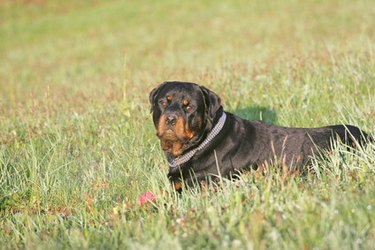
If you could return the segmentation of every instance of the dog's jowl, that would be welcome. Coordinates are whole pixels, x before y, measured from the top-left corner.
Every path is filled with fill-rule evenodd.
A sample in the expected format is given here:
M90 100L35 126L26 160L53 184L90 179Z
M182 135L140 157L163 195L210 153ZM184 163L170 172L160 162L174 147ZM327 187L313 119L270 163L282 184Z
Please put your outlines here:
M169 179L180 189L182 179L188 186L212 176L219 176L228 177L249 168L256 168L264 164L282 164L297 169L302 168L309 163L311 156L331 148L332 140L338 139L351 147L363 144L369 136L355 126L347 125L336 125L317 128L289 128L265 124L264 122L246 120L223 110L220 97L212 91L195 83L181 82L164 82L151 91L149 98L155 127L163 149L166 155L169 165Z

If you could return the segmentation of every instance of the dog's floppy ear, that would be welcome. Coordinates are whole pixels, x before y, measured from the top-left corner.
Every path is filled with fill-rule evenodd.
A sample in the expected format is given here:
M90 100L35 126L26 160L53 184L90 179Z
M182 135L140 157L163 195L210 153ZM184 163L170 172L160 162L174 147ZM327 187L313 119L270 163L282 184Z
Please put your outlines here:
M206 107L208 119L212 122L216 116L217 112L222 109L221 103L221 99L220 98L217 94L203 86L200 86L201 90L202 90Z
M161 84L157 87L152 90L149 95L149 100L151 107L151 113L153 112L153 108L155 105L155 101L156 97L158 94L161 88L164 84L163 82L162 84Z

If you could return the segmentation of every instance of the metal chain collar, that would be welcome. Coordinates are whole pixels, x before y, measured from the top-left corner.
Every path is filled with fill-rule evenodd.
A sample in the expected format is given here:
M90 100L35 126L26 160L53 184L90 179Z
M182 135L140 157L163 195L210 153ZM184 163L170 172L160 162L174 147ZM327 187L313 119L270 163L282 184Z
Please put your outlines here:
M226 120L226 115L224 111L218 122L208 135L204 141L196 148L180 156L179 156L172 161L168 163L170 168L175 168L187 162L194 156L196 152L204 148L222 129Z

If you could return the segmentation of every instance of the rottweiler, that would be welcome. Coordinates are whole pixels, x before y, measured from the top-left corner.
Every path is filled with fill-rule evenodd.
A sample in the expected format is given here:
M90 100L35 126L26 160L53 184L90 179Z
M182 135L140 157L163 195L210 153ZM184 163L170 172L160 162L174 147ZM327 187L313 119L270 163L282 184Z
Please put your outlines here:
M322 151L331 149L333 140L339 139L351 147L362 145L366 142L368 135L355 126L347 125L336 125L317 128L290 128L266 124L260 121L248 121L228 112L224 112L220 98L217 94L205 87L195 83L171 81L163 83L151 91L149 98L153 120L161 146L167 158L169 169L168 177L178 190L182 189L181 181L190 187L202 181L206 181L208 177L230 177L238 174L249 168L255 169L265 164L282 164L291 168L298 169L309 164L312 156L318 154Z

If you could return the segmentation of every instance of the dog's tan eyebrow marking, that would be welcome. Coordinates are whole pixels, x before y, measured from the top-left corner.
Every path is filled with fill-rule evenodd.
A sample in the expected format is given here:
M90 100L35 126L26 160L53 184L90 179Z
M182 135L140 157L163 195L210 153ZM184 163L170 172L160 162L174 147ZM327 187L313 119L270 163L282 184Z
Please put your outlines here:
M172 100L172 96L168 95L166 97L167 101L171 101Z
M185 106L189 104L190 103L189 100L185 99L183 101L183 105L185 105Z

